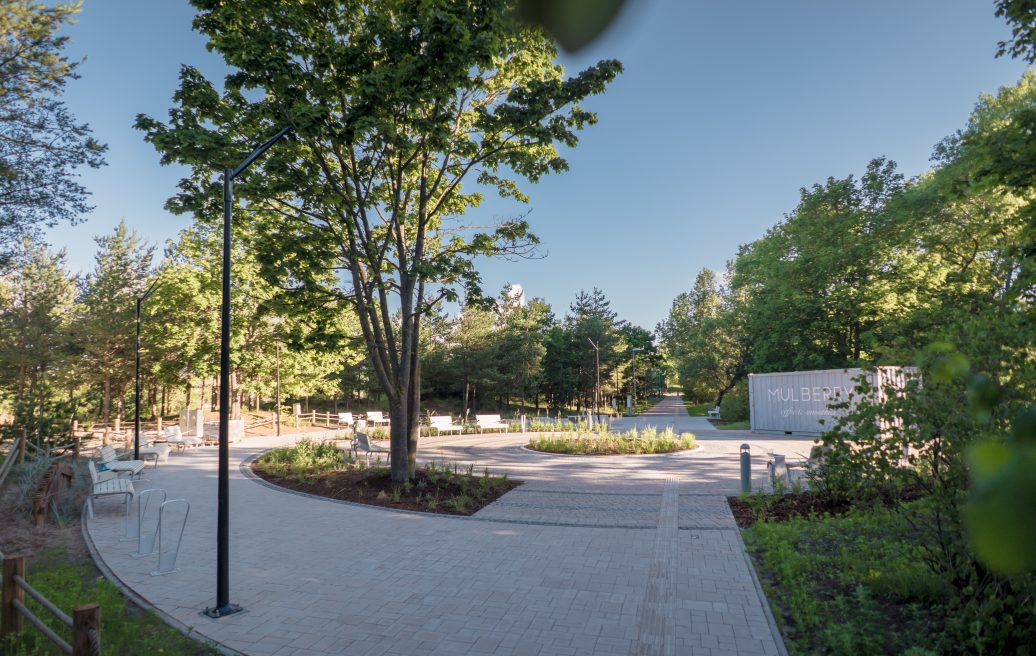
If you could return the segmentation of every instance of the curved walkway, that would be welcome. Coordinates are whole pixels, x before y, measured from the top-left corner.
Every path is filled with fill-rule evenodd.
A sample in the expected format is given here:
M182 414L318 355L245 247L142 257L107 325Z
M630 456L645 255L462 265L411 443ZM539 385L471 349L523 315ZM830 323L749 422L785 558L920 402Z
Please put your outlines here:
M192 503L176 573L153 578L156 557L132 558L137 543L123 541L122 506L116 500L101 500L86 530L104 564L124 584L169 617L229 649L249 654L301 655L306 654L496 654L500 656L610 654L783 654L723 495L737 491L737 447L746 435L700 434L700 451L654 456L610 457L555 456L525 451L523 435L479 436L423 440L421 456L500 470L527 482L469 519L392 511L314 498L277 489L247 475L240 465L276 444L294 441L294 437L250 439L231 451L231 600L248 611L214 621L198 613L215 601L215 448L194 449L147 473L151 485ZM769 440L752 437L755 471L762 473L765 449L791 453L808 449L809 441ZM648 416L625 421L692 424L677 399L669 397Z

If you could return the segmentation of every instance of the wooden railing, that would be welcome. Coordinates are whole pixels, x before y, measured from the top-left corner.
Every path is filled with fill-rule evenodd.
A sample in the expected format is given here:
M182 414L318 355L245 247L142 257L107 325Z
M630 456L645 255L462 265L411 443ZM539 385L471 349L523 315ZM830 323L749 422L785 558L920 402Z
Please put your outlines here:
M2 464L0 464L0 486L1 488L8 474L11 470L16 460L24 460L24 447L25 441L24 437L16 437Z
M101 652L100 627L100 607L95 603L74 608L71 618L32 587L25 579L25 557L13 556L3 558L2 571L3 576L2 599L0 606L0 640L22 631L24 626L23 619L27 619L38 630L64 653L76 656L99 656ZM63 624L72 630L72 644L68 643L41 620L23 602L26 593Z

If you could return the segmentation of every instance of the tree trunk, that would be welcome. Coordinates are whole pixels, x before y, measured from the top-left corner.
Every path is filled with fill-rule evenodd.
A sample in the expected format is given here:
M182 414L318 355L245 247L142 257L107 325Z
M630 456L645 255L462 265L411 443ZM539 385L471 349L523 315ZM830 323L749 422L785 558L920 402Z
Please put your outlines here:
M105 425L105 431L107 433L110 422L111 410L111 375L107 371L104 376L103 383L102 416L102 420Z

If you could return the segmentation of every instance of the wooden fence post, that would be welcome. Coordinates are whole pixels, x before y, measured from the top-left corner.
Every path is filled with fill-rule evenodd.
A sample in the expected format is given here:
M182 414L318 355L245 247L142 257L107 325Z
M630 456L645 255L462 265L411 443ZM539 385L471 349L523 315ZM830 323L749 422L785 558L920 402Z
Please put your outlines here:
M97 656L101 653L100 646L100 606L96 604L90 604L73 609L73 631L72 652L73 656ZM96 638L96 650L94 646L94 642L91 638L91 631L95 632Z
M19 443L17 463L20 465L24 463L27 445L27 432L25 427L21 427L20 431L21 433L21 439Z
M2 573L3 579L2 602L0 606L0 638L20 632L23 626L23 618L14 605L14 601L24 602L24 592L14 581L15 575L25 579L25 567L24 556L8 556L3 559Z

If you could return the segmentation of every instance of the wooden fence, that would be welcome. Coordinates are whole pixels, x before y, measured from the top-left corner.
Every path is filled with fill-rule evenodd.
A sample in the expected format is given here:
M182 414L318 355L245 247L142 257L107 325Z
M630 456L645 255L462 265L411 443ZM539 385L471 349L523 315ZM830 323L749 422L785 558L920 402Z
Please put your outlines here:
M30 585L25 578L25 562L23 556L13 556L2 559L2 601L0 605L0 640L22 631L25 618L64 653L76 656L97 656L101 655L100 620L100 607L96 604L89 604L74 609L71 618L58 608ZM72 644L68 643L41 620L23 603L25 594L29 595L60 622L72 630Z
M1 488L16 461L20 462L24 460L25 442L25 437L16 437L3 462L0 466L0 486Z

